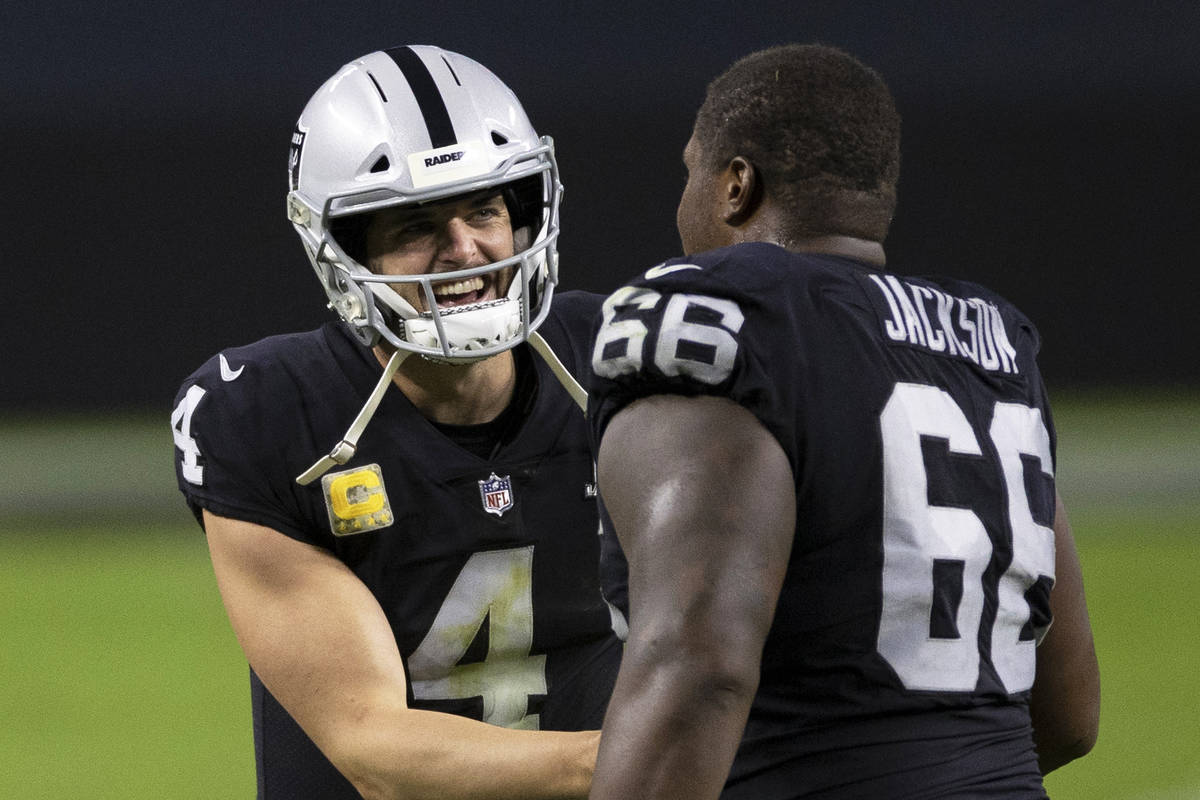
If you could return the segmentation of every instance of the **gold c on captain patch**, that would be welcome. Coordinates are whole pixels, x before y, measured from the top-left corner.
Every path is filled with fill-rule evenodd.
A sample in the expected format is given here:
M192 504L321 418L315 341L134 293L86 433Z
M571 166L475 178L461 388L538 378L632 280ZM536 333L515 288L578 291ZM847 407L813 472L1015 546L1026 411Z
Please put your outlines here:
M394 517L378 464L370 464L350 470L327 474L322 477L322 488L326 503L331 530L335 536L345 536L378 530L393 525Z

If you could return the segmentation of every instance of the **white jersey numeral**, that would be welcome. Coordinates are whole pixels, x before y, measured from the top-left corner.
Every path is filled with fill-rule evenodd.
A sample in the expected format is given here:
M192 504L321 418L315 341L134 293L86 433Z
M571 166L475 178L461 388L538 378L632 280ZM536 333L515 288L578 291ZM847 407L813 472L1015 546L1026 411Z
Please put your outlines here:
M530 655L533 635L532 574L533 546L520 548L475 553L468 559L446 597L428 633L407 660L414 697L421 699L458 699L482 697L484 722L513 728L538 729L538 715L528 713L528 696L547 693L545 655ZM487 656L482 662L459 664L487 621Z
M616 320L618 309L625 307L647 310L654 308L662 296L657 291L625 285L608 297L602 307L603 322L596 338L593 353L593 370L602 377L613 378L623 374L639 372L642 366L642 344L649 331L643 320L632 317Z
M988 434L999 460L1007 493L1008 523L1000 525L1011 537L1014 559L999 579L997 612L990 632L983 631L985 572L993 556L993 545L979 516L972 509L933 505L928 500L928 477L922 452L922 436L944 439L951 453L984 457L977 435L962 410L947 391L930 386L899 383L881 414L884 483L882 609L877 648L907 689L968 692L976 689L983 657L978 644L982 633L991 641L991 661L1007 693L1028 690L1033 683L1037 629L1032 639L1021 637L1032 618L1026 593L1039 579L1054 580L1054 531L1034 522L1025 488L1022 455L1038 459L1042 473L1052 477L1049 437L1039 410L1017 404L997 403Z
M997 619L993 629L991 651L993 663L1008 692L1022 691L1033 686L1035 661L1034 648L1046 632L1046 628L1033 628L1033 639L1021 639L1019 635L1029 622L1030 614L1024 595L1041 576L1053 579L1055 558L1054 530L1033 520L1028 496L1024 488L1023 455L1038 459L1043 474L1052 478L1052 461L1049 438L1040 410L1017 404L999 403L996 408L991 427L990 435L997 448L1007 487L1008 510L1013 539L1013 562L1000 579Z
M655 340L652 358L655 367L665 376L686 376L711 385L721 384L732 373L738 348L737 335L744 321L744 315L737 303L727 299L693 294L673 294L668 299L658 321L653 325ZM639 372L643 367L643 343L651 333L652 316L639 313L655 310L663 295L650 289L626 286L619 289L607 298L602 308L603 321L597 336L592 358L593 370L598 376L614 379L622 375Z
M670 297L664 312L655 353L655 363L665 375L686 375L711 385L719 384L728 378L734 366L738 345L735 335L744 323L744 315L738 305L730 300L690 294L677 294ZM699 312L707 318L716 317L711 321L697 321L688 318L691 312Z
M198 385L192 385L187 391L184 397L173 411L171 418L172 432L175 445L181 452L181 471L184 478L189 482L196 485L203 485L203 467L199 465L200 450L196 441L191 434L192 416L198 404L206 394L206 390Z
M908 689L925 690L969 691L975 689L980 658L975 635L983 610L983 596L980 580L991 556L991 544L981 519L969 509L932 506L927 503L928 484L921 451L921 436L936 436L948 439L950 452L981 455L979 444L963 412L946 392L930 386L898 384L882 413L884 510L883 515L884 560L882 582L882 614L877 647ZM957 631L935 638L929 635L935 602L933 578L940 568L951 570L961 563L962 598L957 604Z

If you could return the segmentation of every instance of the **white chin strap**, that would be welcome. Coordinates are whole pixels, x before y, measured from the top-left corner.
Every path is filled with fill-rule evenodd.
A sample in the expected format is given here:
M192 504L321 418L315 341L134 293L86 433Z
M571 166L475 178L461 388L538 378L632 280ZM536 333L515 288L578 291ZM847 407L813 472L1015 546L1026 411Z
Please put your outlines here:
M380 378L363 407L340 442L326 455L295 479L299 485L308 485L334 467L348 462L355 455L358 440L375 412L395 373L400 365L411 353L407 351L396 350L391 356Z
M340 442L325 456L320 459L295 479L299 485L306 486L322 476L335 466L343 465L355 456L358 441L378 407L399 366L413 352L397 349L391 356L372 392ZM581 410L586 414L587 402L587 392L570 373L540 334L535 331L530 333L527 341L549 366L551 371Z
M586 415L587 407L587 392L562 363L538 331L534 331L529 334L527 341L549 366L553 374L575 402Z

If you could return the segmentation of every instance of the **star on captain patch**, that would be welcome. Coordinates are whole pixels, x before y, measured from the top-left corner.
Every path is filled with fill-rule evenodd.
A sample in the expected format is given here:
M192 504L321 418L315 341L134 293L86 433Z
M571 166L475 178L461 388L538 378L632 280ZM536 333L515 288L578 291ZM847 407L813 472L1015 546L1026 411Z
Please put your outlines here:
M513 506L513 496L510 476L499 477L493 472L488 479L478 481L483 508L488 513L500 516Z
M394 515L382 479L379 464L372 464L350 470L327 474L322 477L322 488L326 503L331 530L334 535L339 537L375 531L393 525Z

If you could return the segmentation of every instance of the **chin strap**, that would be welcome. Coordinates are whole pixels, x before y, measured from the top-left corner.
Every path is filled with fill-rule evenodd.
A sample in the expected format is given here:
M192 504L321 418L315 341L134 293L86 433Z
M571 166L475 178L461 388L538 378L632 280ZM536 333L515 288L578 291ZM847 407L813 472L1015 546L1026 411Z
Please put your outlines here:
M390 358L379 380L362 408L342 439L331 451L328 455L323 457L302 474L295 479L299 485L307 485L319 478L335 466L347 463L355 455L358 440L374 414L397 369L410 352L397 349Z
M377 409L400 364L412 352L397 349L390 358L379 380L362 408L342 439L330 452L315 463L295 480L298 484L305 486L319 478L335 466L347 463L355 455L358 440ZM528 336L527 341L549 366L552 372L578 406L586 413L587 401L587 392L570 373L540 334L535 331Z
M527 338L528 342L538 354L542 357L558 380L585 414L587 407L587 392L571 374L558 358L549 345L538 332L532 331Z

